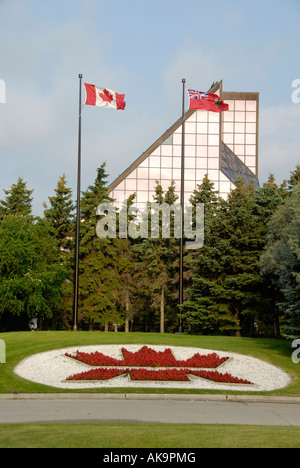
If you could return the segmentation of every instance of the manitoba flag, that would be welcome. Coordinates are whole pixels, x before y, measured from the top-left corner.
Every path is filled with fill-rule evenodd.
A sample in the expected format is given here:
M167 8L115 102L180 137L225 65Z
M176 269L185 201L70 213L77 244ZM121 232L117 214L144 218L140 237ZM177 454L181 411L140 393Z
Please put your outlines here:
M229 105L224 103L218 95L211 93L207 93L196 91L188 88L188 92L190 101L189 109L201 109L216 112L220 112L224 111L229 110Z
M108 107L113 108L117 110L121 109L124 110L126 103L124 100L125 94L119 94L107 88L100 87L96 87L95 85L84 83L85 88L86 92L86 98L85 105L93 105L103 107Z

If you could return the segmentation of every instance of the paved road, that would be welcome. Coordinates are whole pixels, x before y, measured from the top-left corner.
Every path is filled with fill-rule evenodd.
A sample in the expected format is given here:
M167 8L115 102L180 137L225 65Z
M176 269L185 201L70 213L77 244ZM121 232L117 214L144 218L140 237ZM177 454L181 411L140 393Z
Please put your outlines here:
M30 396L6 397L2 395L0 399L0 423L57 422L115 422L158 423L232 424L263 425L300 426L300 402L291 400L287 401L253 401L249 400L229 401L223 398L209 399L204 398L189 400L183 399L155 397L147 399L131 397L111 396L103 397L92 395L90 397L74 395L70 398L61 394L57 397L44 395L34 397Z

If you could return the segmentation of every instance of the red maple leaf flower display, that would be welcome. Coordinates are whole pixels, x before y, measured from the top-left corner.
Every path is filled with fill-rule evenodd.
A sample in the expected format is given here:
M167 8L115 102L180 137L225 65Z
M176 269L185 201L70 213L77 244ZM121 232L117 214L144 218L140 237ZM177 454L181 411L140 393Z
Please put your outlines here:
M132 381L189 381L191 375L216 382L247 384L252 384L249 381L237 378L227 373L222 374L214 370L205 370L208 369L215 369L230 358L226 357L219 357L215 352L204 356L197 353L185 360L176 360L169 347L162 351L156 351L144 345L141 349L136 352L131 352L122 347L123 359L118 359L107 356L100 352L88 353L77 351L75 355L66 353L67 356L96 368L70 376L66 380L108 380L114 377L124 375L128 375Z
M107 89L104 89L102 93L99 93L100 98L104 101L109 102L107 103L111 103L113 99L113 97L109 92Z

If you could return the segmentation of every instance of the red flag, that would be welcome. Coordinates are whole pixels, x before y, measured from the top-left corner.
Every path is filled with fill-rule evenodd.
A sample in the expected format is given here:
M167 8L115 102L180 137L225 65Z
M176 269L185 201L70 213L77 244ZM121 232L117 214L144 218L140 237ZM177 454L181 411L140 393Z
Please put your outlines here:
M113 108L117 110L121 109L124 110L126 103L124 100L125 94L119 94L107 88L100 87L96 87L95 85L84 83L85 88L86 92L86 98L85 105L93 105L103 107L108 107Z
M229 105L223 102L218 95L211 93L205 93L189 89L188 88L189 97L190 101L189 109L199 109L211 111L216 112L221 112L229 110Z

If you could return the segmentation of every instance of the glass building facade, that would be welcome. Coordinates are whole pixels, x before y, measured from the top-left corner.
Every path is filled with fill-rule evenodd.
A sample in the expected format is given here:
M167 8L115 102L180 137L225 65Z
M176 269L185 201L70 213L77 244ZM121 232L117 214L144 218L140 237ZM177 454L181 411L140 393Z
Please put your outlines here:
M221 113L216 113L203 110L188 110L184 116L184 196L186 204L193 192L202 181L206 173L220 196L226 198L235 185L235 180L242 175L247 181L253 180L255 187L259 184L257 176L258 170L258 127L259 93L223 92L221 81L209 91L219 95L222 100L229 105L229 110ZM181 183L182 121L181 117L128 168L108 187L111 197L115 199L116 205L120 207L129 196L136 192L136 207L143 210L147 201L153 201L154 190L158 180L165 192L174 180L176 193L180 198Z

